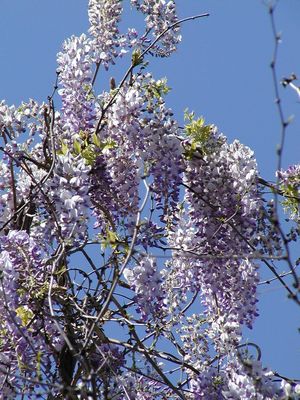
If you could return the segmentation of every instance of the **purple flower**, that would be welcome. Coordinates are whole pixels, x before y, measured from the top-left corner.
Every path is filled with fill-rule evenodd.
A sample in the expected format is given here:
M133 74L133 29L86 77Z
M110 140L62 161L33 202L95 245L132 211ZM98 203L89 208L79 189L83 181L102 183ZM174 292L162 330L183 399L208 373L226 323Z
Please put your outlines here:
M93 60L98 63L99 62L103 63L106 69L108 69L110 63L114 64L114 59L118 56L126 53L124 47L126 44L126 39L119 34L118 25L121 19L122 7L121 1L117 0L89 0L88 12L90 24L89 32L93 37L92 45L93 47Z
M246 257L252 250L248 243L253 237L261 204L257 189L257 173L256 164L250 149L235 141L231 144L227 144L225 136L219 135L215 128L210 128L209 134L186 162L184 183L187 188L185 196L186 209L178 214L179 221L170 234L169 245L179 250L173 252L173 258L168 264L171 271L168 279L170 284L173 275L182 291L190 290L199 291L207 314L213 320L212 329L215 344L219 351L225 351L238 343L240 339L240 327L243 323L250 327L257 314L256 303L256 289L258 281L257 266ZM186 148L192 145L187 142Z
M141 259L138 265L131 269L128 268L124 270L124 276L127 281L136 294L136 298L137 308L144 319L150 318L153 315L159 315L163 308L164 293L161 284L162 280L162 276L158 269L155 258L146 256Z
M174 1L156 0L131 0L131 4L135 6L141 12L146 15L145 19L147 31L151 32L154 39L155 39L170 26L178 21L176 13L176 6ZM169 55L176 50L177 44L181 41L181 36L178 32L179 28L178 26L169 30L162 36L158 44L154 46L151 50L153 54L164 57Z
M83 34L79 37L73 36L64 42L62 52L58 53L57 57L59 78L59 82L62 87L58 92L62 98L62 111L61 116L65 137L70 140L81 131L86 131L93 127L94 123L94 109L93 102L89 96L91 88L92 68L92 45L90 39Z

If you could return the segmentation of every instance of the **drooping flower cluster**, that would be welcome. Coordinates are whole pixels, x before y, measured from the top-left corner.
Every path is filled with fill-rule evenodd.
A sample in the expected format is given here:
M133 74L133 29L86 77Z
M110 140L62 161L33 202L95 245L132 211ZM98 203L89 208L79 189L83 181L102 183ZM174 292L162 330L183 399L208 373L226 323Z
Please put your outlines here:
M251 359L242 361L240 358L235 358L218 368L212 366L207 368L207 370L200 373L196 378L191 380L191 391L193 392L195 400L220 400L224 399L237 400L272 400L286 397L281 397L281 390L271 380L273 373L267 369L263 368L260 361L251 360Z
M124 85L111 108L107 111L104 124L100 132L99 146L102 151L97 158L91 174L92 183L91 197L95 207L95 212L97 216L98 226L102 226L109 213L114 224L126 219L125 226L132 229L134 225L139 203L140 195L139 191L142 179L146 177L150 178L151 190L154 194L158 207L166 220L169 212L174 209L179 197L179 185L183 168L181 156L182 151L179 140L176 136L178 129L177 123L172 119L172 113L164 106L163 93L164 83L161 81L155 82L149 73L145 75L135 76L135 82L130 86ZM157 98L152 101L152 94L155 90Z
M89 189L89 174L90 168L81 157L74 157L71 153L67 152L66 154L58 156L58 161L55 168L53 178L47 181L46 186L49 190L48 195L55 204L55 213L60 230L60 234L70 245L73 241L82 242L87 237L88 221L88 210L90 205L90 201L88 193ZM51 225L45 221L49 228ZM53 229L57 228L54 223ZM59 191L56 190L59 186Z
M136 87L122 89L113 106L108 111L106 117L106 126L101 130L99 147L102 147L102 151L97 158L91 176L92 181L91 198L94 204L98 222L98 226L104 227L109 219L113 219L113 226L126 218L125 225L131 227L134 223L134 219L138 210L139 196L138 190L141 178L140 161L137 156L138 147L137 138L140 131L140 125L138 119L140 115L143 102L141 97Z
M193 400L221 400L225 398L223 394L225 377L223 371L219 371L214 367L213 367L201 372L197 378L198 379L191 379L190 385L190 389L193 395Z
M146 93L146 97L154 94L155 98L148 101L147 108L147 114L141 123L143 128L144 144L144 150L142 156L148 174L153 177L151 187L158 205L166 222L168 219L168 213L174 211L177 205L179 197L180 185L182 181L183 164L182 155L182 148L180 140L178 136L179 131L177 122L172 117L173 115L172 110L167 108L163 98L163 94L167 93L169 89L166 84L165 80L154 81L149 75L148 79L150 78Z
M92 63L91 59L92 53L92 46L89 38L84 33L79 37L73 36L64 42L62 51L57 55L59 80L62 87L59 91L62 99L62 122L66 138L70 140L71 137L75 138L74 134L78 134L81 130L83 131L88 130L93 127L94 121L93 106L93 102L90 97L92 73Z
M225 346L231 343L238 343L240 335L240 325L246 323L249 327L257 314L256 307L256 287L258 282L257 267L246 256L252 251L248 243L255 231L256 221L260 203L256 187L256 165L251 151L236 141L232 144L227 144L225 137L219 134L215 128L202 126L198 128L197 137L198 143L193 153L189 153L185 173L186 199L188 214L183 213L183 218L187 218L187 222L178 224L178 230L171 234L170 239L171 247L175 248L173 266L177 278L183 277L182 286L186 287L187 282L191 289L200 291L208 315L214 316L212 330L218 332L219 338ZM188 153L191 149L195 138L185 144Z
M152 53L159 56L168 56L176 50L177 45L182 38L178 32L178 26L168 30L166 29L178 21L176 13L176 6L174 1L156 0L131 0L131 4L135 6L141 12L146 15L145 19L147 31L152 33L152 35L155 39L165 31L166 31L158 45L155 45L151 50Z
M229 362L226 368L227 382L227 389L224 390L223 394L225 398L237 400L268 400L280 398L278 395L280 392L276 386L271 380L273 373L267 369L263 368L260 361L250 360L242 360L236 357L234 360Z
M136 294L136 300L138 312L140 312L143 319L147 319L152 315L158 315L163 308L163 304L164 294L161 286L162 276L158 269L155 258L150 257L143 257L137 266L135 266L132 270L128 268L124 271L124 275L129 284L134 290Z
M281 383L280 387L282 391L282 395L283 399L284 397L288 399L295 400L299 399L300 393L300 385L298 382L297 384L293 383L293 384L283 379L281 382Z
M66 153L57 156L57 161L50 178L43 169L39 169L35 166L32 166L32 171L30 175L24 170L19 174L19 179L16 188L19 200L21 198L24 205L28 204L23 213L18 214L19 227L30 232L31 236L41 247L50 249L54 241L63 237L68 245L72 245L80 243L87 237L88 211L90 201L88 193L89 189L89 175L90 167L86 165L83 159L66 151ZM44 187L40 191L40 185L45 179Z
M15 133L20 133L24 131L24 128L22 115L18 109L13 105L14 106L8 106L3 99L2 101L1 99L0 106L0 132L11 134L13 137L17 134Z
M114 60L118 55L122 55L126 51L123 47L126 43L126 39L119 34L118 24L120 22L122 10L122 2L119 0L89 0L88 12L90 24L89 32L93 37L93 60L98 63L100 62L104 64L105 68L107 69L110 63L115 64Z

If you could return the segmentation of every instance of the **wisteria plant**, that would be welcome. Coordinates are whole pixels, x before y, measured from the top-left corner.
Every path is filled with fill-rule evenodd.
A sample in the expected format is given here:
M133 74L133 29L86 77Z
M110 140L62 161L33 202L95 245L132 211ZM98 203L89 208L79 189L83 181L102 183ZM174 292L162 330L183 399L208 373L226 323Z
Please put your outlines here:
M169 89L165 79L155 80L148 69L151 56L170 57L180 41L180 25L188 21L208 17L206 13L181 19L177 17L175 0L131 0L131 6L144 15L145 27L143 33L131 28L121 34L119 24L123 10L121 0L89 0L88 13L90 27L87 33L67 39L57 57L57 80L53 92L42 105L33 100L15 107L0 102L1 159L0 164L0 399L157 400L162 399L213 400L229 399L236 400L300 399L300 385L296 381L283 379L262 364L259 346L243 341L243 327L251 327L258 314L257 287L259 283L259 265L264 262L285 288L291 300L300 305L299 280L288 246L299 234L300 165L295 165L284 171L279 164L276 183L269 183L259 175L253 152L237 140L232 143L214 126L205 124L204 119L187 110L185 114L185 126L180 126L164 101ZM97 94L95 82L103 70L108 70L125 54L131 54L131 64L119 83L112 77L109 90ZM289 285L274 267L274 262L286 262L293 282ZM281 203L290 218L290 226L281 224ZM296 87L292 77L285 79L284 84Z

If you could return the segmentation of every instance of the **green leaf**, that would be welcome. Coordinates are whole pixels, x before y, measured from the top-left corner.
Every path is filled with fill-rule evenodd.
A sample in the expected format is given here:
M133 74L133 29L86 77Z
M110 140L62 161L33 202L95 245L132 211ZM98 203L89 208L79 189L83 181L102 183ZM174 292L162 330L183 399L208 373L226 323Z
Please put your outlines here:
M132 66L134 67L139 65L142 64L143 60L141 56L141 51L137 49L138 50L135 50L132 54Z
M189 113L188 110L188 109L187 107L184 111L184 120L189 120L187 121L191 122L193 121L195 117L195 113L193 112Z
M281 185L280 188L285 198L282 202L282 204L286 212L289 212L292 219L298 218L300 213L299 198L300 177L291 177L290 179L290 183Z
M25 104L22 104L18 107L17 112L22 113L23 113L25 108L24 105Z
M34 315L32 311L26 306L20 306L15 310L17 315L20 319L23 327L26 327L33 317Z
M94 150L93 149L91 145L89 145L83 150L82 151L82 156L85 160L88 165L93 165L96 159L96 155Z
M101 149L103 150L107 150L112 149L117 147L117 143L114 141L110 139L107 140L107 141L101 144Z
M21 358L21 356L17 351L17 358L18 366L20 370L20 371L25 372L28 368L28 366L24 363L23 362Z
M117 234L113 231L109 230L107 230L107 240L108 240L110 244L115 244L118 240Z
M119 239L116 232L107 228L106 232L106 236L102 238L101 245L103 249L105 249L109 247L116 249L116 247L120 244L124 244Z
M187 159L191 159L196 151L200 151L205 155L209 150L207 147L207 143L212 133L212 125L205 125L205 121L203 117L196 119L194 112L189 113L187 108L184 112L184 119L190 122L185 126L185 132L190 139L189 147L186 148L185 155Z
M157 98L161 98L164 95L168 94L168 93L171 89L167 86L167 82L166 77L155 82L152 88L154 96Z
M38 379L41 379L41 368L42 352L40 351L38 351L36 355L37 363L36 367L37 371L37 375Z
M67 144L64 142L62 142L60 150L58 153L64 155L66 155L69 149Z
M93 144L99 148L101 147L101 142L97 134L95 132L92 136L92 140Z
M79 155L81 152L81 146L80 141L79 143L76 139L73 144L75 154Z

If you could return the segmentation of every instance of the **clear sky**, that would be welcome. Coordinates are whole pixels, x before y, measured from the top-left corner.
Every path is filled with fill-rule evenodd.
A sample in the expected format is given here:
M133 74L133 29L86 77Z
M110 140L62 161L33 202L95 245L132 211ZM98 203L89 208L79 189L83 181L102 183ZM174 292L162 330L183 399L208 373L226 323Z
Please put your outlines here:
M270 65L274 46L268 9L261 0L177 0L179 15L184 17L209 11L211 17L187 23L182 27L183 40L178 52L169 59L150 58L149 70L158 78L166 76L172 91L168 96L168 103L173 109L177 118L182 121L183 111L186 107L205 117L207 122L216 124L230 141L237 139L254 149L261 175L267 179L273 179L276 166L276 146L280 138L280 124L274 101L274 93ZM0 0L0 100L5 98L8 104L18 104L31 98L46 102L55 80L56 54L61 48L63 40L73 34L77 35L85 32L88 26L87 11L87 0ZM260 287L260 304L261 316L257 321L253 333L246 332L246 337L257 342L262 347L264 363L284 375L300 378L300 338L297 330L300 326L299 310L286 296L279 283ZM295 73L300 77L299 41L300 37L300 0L281 0L275 13L277 28L283 34L278 56L278 74L279 78ZM280 88L285 116L294 115L294 121L288 129L287 140L283 160L284 167L299 162L300 138L300 99L292 90ZM120 77L128 64L125 59L119 67L112 70L98 82L97 90L102 91L101 82L107 82L110 75ZM127 7L123 25L134 26L136 15Z

